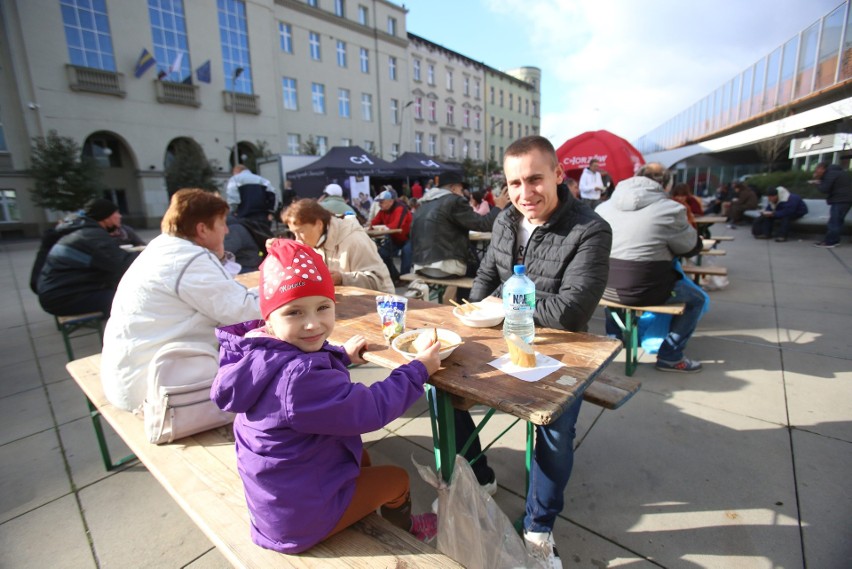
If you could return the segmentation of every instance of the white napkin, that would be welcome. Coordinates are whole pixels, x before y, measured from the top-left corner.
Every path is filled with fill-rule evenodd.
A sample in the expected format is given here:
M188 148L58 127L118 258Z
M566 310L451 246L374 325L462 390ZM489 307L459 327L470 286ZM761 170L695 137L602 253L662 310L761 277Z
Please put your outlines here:
M555 371L560 367L566 367L564 363L548 356L536 352L536 366L533 368L527 368L519 366L511 362L510 354L506 354L490 362L488 364L507 374L527 382L537 382Z

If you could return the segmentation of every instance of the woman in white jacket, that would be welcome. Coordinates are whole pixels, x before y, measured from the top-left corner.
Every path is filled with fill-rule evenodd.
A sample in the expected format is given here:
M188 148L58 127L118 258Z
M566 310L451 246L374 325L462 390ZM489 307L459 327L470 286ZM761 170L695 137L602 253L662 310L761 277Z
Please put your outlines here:
M233 280L220 261L224 256L224 238L228 231L226 221L228 205L219 195L196 189L184 189L175 193L161 223L162 234L153 239L123 276L114 298L111 316L105 330L101 369L101 377L106 397L115 406L130 411L140 407L146 397L148 366L160 348L173 342L200 342L218 350L215 327L260 318L258 296Z
M393 294L395 290L387 268L379 255L376 245L359 224L354 216L341 219L335 216L316 201L312 199L302 199L295 202L282 213L282 220L294 235L296 240L316 250L323 258L331 273L335 285L355 286Z

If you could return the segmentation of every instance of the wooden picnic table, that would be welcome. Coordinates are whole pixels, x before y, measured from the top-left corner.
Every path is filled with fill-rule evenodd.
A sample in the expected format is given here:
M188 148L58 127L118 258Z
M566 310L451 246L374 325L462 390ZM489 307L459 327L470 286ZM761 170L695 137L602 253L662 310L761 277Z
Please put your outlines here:
M717 223L723 223L728 219L724 216L708 215L703 215L695 217L695 222L700 225L711 225Z
M380 238L388 235L400 233L403 231L398 228L394 229L385 227L387 228L370 228L366 230L367 235L374 239Z

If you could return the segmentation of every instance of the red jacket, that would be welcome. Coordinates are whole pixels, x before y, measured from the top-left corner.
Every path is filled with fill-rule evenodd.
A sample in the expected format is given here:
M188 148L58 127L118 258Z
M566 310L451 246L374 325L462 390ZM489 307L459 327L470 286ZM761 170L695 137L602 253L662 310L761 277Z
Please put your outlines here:
M422 198L423 194L423 189L419 182L415 182L411 187L411 191L412 197L418 199Z
M400 246L408 242L412 220L412 216L407 206L395 200L393 205L388 211L380 210L371 222L371 226L380 225L384 225L392 229L401 229L401 233L391 234L390 236L393 241Z

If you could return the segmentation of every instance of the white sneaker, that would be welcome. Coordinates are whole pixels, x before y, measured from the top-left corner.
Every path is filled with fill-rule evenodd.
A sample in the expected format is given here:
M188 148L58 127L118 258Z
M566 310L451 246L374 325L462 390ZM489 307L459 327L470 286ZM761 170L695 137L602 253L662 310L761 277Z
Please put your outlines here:
M490 482L480 486L485 492L491 496L494 496L496 493L498 488L496 478L496 474L494 479ZM432 512L438 514L438 505L439 501L436 497L432 504Z
M552 569L562 569L563 566L555 545L551 532L529 532L525 529L523 535L526 548L530 555L543 563L545 567Z

